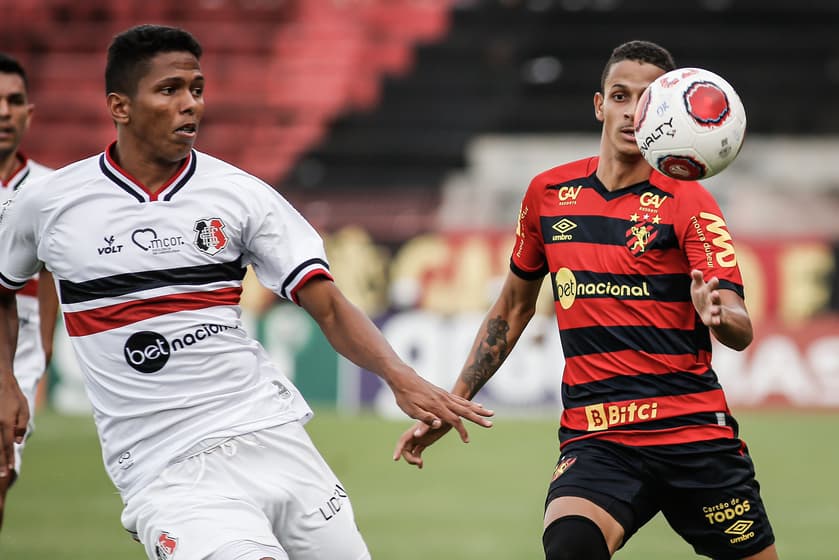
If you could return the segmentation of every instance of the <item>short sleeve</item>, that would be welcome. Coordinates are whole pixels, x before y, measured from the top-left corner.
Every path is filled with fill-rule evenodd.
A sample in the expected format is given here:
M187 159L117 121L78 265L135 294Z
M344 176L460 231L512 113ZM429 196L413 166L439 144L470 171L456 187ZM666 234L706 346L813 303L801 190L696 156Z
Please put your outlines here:
M33 189L29 188L19 189L12 198L5 202L0 209L0 289L7 291L17 291L42 267L37 255L37 233L38 215L35 210L36 202L30 194Z
M520 208L516 230L516 237L511 260L511 270L521 278L532 280L542 278L548 270L540 224L540 206L541 196L544 186L537 176L531 183L525 195Z
M255 195L251 201L244 231L244 264L251 264L261 283L281 297L297 302L296 293L310 279L320 276L332 279L322 239L304 217L284 198L267 184L258 184L254 190Z
M705 188L697 184L680 207L681 215L680 220L682 244L690 267L701 271L706 280L714 276L719 278L721 288L732 290L743 297L743 284L733 240L719 205Z

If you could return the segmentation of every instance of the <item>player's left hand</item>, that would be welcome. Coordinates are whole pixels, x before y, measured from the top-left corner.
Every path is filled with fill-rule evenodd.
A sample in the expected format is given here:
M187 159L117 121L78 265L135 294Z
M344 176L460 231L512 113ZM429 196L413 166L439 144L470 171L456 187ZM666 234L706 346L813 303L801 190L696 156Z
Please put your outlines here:
M404 432L398 441L393 454L393 460L397 461L402 457L408 464L417 466L421 470L424 464L422 454L424 450L446 434L451 429L452 425L444 425L438 428L431 428L426 424L419 422L412 427Z
M719 291L719 279L715 276L705 282L702 272L698 270L691 270L691 287L690 289L692 302L703 324L709 327L716 327L720 325L722 321L722 310L721 297Z

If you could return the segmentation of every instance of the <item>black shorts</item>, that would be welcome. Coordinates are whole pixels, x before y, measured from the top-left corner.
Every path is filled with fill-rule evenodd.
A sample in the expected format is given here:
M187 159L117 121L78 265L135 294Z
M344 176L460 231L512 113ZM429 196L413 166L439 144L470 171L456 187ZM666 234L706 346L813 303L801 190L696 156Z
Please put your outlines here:
M720 560L739 559L755 554L774 543L774 536L761 498L753 464L747 450L740 440L718 440L680 445L632 447L594 439L586 439L565 445L557 466L557 474L549 487L546 504L561 496L574 496L588 499L609 512L625 529L624 543L641 527L661 511L673 529L693 547L696 553Z

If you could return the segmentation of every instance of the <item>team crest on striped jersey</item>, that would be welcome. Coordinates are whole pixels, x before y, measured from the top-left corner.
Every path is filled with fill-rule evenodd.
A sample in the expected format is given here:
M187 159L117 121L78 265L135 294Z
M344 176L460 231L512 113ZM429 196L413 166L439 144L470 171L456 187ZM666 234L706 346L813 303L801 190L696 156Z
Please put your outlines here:
M566 457L561 459L557 465L553 475L552 481L557 479L569 469L573 466L577 459L574 455L570 457Z
M195 221L194 231L196 232L194 243L198 249L210 255L215 255L226 247L228 242L227 236L224 230L225 226L224 222L219 218L207 218Z
M656 219L649 221L648 216L640 217L636 214L631 215L632 222L626 232L626 245L632 255L637 257L643 255L653 241L658 235L658 231L655 224L660 220Z

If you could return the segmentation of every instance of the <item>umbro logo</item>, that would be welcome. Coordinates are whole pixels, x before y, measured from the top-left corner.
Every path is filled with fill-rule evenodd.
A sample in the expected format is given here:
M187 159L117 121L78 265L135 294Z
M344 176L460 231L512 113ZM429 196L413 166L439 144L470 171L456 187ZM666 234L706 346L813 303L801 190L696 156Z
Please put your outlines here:
M564 234L571 230L576 228L578 226L574 222L566 218L564 218L552 225L552 229L562 234Z
M578 227L576 223L566 218L563 218L556 222L550 227L559 234L551 236L551 241L555 242L560 241L569 241L573 239L573 235L567 233Z

